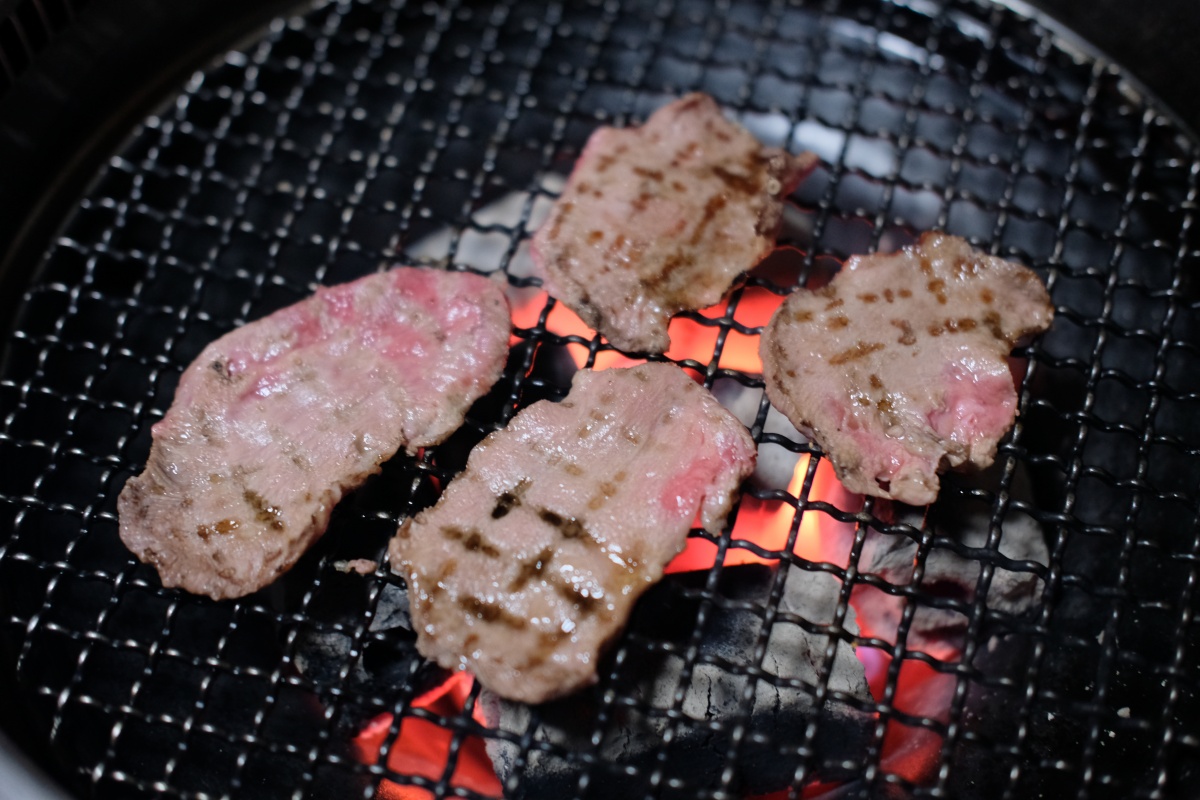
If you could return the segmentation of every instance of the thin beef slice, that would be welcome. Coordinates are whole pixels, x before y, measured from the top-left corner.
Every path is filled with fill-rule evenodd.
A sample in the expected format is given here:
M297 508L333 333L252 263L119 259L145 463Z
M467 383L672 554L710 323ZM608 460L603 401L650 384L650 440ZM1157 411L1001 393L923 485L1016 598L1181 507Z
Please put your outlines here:
M998 443L1015 421L1017 398L1006 357L1017 343L1049 328L1054 313L1045 287L1030 269L974 250L959 237L930 233L898 253L851 258L830 284L819 290L795 291L779 308L762 334L761 353L768 396L797 428L810 434L829 457L841 482L852 491L918 505L934 502L940 486L938 472L968 464L982 468L992 463Z
M661 577L664 567L682 548L697 512L706 530L719 531L741 481L753 470L756 448L743 425L679 368L666 364L646 364L631 368L578 372L566 400L537 402L519 413L507 428L489 436L471 453L465 472L451 482L437 505L402 524L390 548L391 569L406 578L418 650L447 669L470 669L485 687L506 698L534 703L561 696L593 682L600 652L623 628L636 598Z
M507 355L510 325L506 301L498 285L477 275L400 267L339 286L319 289L314 296L240 328L211 343L182 375L172 407L152 429L153 442L145 472L128 481L119 498L120 538L143 561L156 566L163 583L217 599L242 596L265 586L290 567L324 531L335 503L402 447L411 452L444 439L460 425L469 406L498 380Z
M679 311L701 309L719 301L739 276L772 251L781 219L783 200L817 161L809 152L795 157L780 149L764 147L748 131L726 119L714 99L702 94L690 94L656 111L641 128L599 128L589 140L550 215L533 237L533 261L550 294L563 302L615 346L626 351L664 352L669 346L668 322Z

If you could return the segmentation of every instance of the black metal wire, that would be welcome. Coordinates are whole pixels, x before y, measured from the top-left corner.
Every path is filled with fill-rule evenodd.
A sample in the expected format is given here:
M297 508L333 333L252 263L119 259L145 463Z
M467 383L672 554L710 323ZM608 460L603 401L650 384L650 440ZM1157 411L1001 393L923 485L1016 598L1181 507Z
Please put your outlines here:
M778 0L768 3L602 1L544 6L522 0L434 4L368 0L318 3L194 76L114 153L27 282L0 378L0 636L11 704L18 703L81 797L370 797L382 779L448 796L478 796L455 777L468 740L514 744L520 755L508 792L537 796L539 758L566 765L578 796L599 796L607 780L628 781L636 797L740 797L753 748L748 703L731 717L699 721L686 714L683 692L695 671L713 667L765 681L762 655L776 625L786 575L810 571L834 577L841 587L833 620L798 620L827 643L808 723L777 749L794 774L792 793L838 769L836 795L1178 797L1200 780L1195 604L1200 486L1200 329L1196 288L1198 147L1108 65L1019 13L973 0ZM714 541L718 555L745 549L780 561L752 655L734 664L702 651L705 632L737 603L721 593L722 568L682 595L698 602L694 623L669 641L630 635L604 665L590 744L575 749L540 738L538 711L525 729L486 729L467 711L447 716L413 706L442 677L417 658L410 633L381 624L396 585L384 566L366 577L338 571L344 558L380 559L398 520L431 503L474 443L536 398L563 396L566 342L584 345L591 364L607 345L547 331L548 304L533 327L520 329L506 376L454 439L418 460L399 458L337 510L329 535L273 589L222 605L161 588L151 568L135 563L116 537L115 495L146 459L150 426L168 406L180 371L212 337L305 296L314 284L339 282L414 257L460 269L505 272L513 289L528 287L528 241L533 221L597 124L637 122L670 97L704 89L770 143L817 152L823 162L794 195L798 211L781 244L798 249L793 270L752 276L748 287L776 290L827 278L841 257L908 242L921 229L940 227L1042 272L1059 310L1054 328L1029 350L1019 428L1001 448L999 478L984 489L961 489L989 509L987 544L974 548L812 496L814 458L799 496L751 484L749 496L854 525L849 562L810 564L792 554L800 519L780 553L725 536ZM829 669L840 642L893 657L865 747L834 765L822 755L830 703L863 703L829 689ZM808 443L770 431L760 377L719 366L729 336L758 333L740 320L741 289L716 317L689 315L717 335L711 359L686 362L712 387L736 386L756 400L752 432L761 445L810 454ZM405 720L425 720L451 733L450 760L420 774L393 770L387 760ZM961 615L966 628L962 657L944 662L907 641L919 615L933 608ZM915 661L954 679L945 713L915 712L897 705L898 676ZM914 783L885 759L885 734L899 724L934 733L939 740L930 770ZM896 585L858 563L875 530L917 542L911 582ZM666 721L646 763L609 763L602 744L629 714ZM651 707L626 685L626 674L650 653L681 662L677 691L665 707ZM900 598L897 640L857 635L846 623L857 590ZM952 552L980 568L967 598L943 597L924 583L933 555ZM1047 562L1014 560L999 552L1010 513L1033 517L1047 534ZM1022 615L989 607L990 590L1001 573L1036 575L1041 597ZM677 764L677 748L702 731L722 738L713 780ZM362 760L351 739L377 715L392 714L382 754ZM1032 495L1014 488L1019 473L1033 482ZM511 215L488 215L515 197Z

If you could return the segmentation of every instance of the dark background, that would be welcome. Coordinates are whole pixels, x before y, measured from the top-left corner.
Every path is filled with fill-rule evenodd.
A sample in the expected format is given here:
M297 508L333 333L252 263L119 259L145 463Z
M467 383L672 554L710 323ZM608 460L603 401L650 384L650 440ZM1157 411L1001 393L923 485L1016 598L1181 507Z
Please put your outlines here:
M1163 100L1194 132L1200 130L1200 50L1200 0L1028 0L1029 4L1043 10L1126 68Z
M1193 131L1200 130L1200 43L1200 0L1026 0L1126 68L1165 102ZM109 92L103 85L86 85L87 69L76 70L85 88L62 90L75 85L65 76L85 55L98 54L125 66L119 57L124 56L130 75L143 76L149 62L145 52L131 48L120 26L105 18L89 36L69 37L56 52L48 53L44 62L63 72L45 93L31 91L13 100L0 121L41 119L45 127L31 134L26 125L13 140L22 143L62 145L34 148L48 158L50 163L10 156L6 149L0 164L6 174L0 182L0 201L5 200L7 189L22 184L16 171L41 176L27 184L45 188L45 177L69 166L69 160L105 152L105 131L96 126L71 127L56 125L56 117L46 113L46 102L67 102L77 114L94 108L97 121L111 120L112 98L128 94L115 81ZM246 9L261 5L263 14L275 9L281 0L211 0L205 3L182 3L193 15L174 14L176 29L166 29L158 19L172 0L125 0L90 5L122 8L125 16L138 19L145 28L159 27L160 43L193 42L188 52L174 54L191 67L212 49L205 43L229 36L219 23L246 17ZM23 772L0 770L0 797L32 798L40 794L14 782ZM40 199L21 196L18 201L0 203L8 220L17 220L8 210L34 208ZM3 251L16 236L3 229L5 220L0 218L0 278L5 277ZM33 7L18 0L0 0L0 18L16 7ZM3 309L6 298L0 295L0 334L7 330L8 318ZM175 74L162 74L157 88L173 85ZM152 89L135 102L149 102L159 96ZM78 137L91 136L94 148L81 147ZM29 236L35 251L45 243L39 236ZM11 750L0 741L0 756ZM190 38L177 35L179 28L190 32ZM14 255L12 264L30 263ZM108 132L109 139L123 134Z

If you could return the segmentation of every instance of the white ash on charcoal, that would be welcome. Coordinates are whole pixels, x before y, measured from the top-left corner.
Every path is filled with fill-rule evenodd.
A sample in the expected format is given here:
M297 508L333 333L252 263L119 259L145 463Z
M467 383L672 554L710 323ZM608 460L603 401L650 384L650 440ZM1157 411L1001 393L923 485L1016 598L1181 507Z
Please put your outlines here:
M791 567L785 576L765 564L725 568L707 614L695 661L689 674L684 657L700 608L707 572L670 575L644 597L634 615L626 642L615 657L616 680L558 701L533 707L500 699L485 691L479 699L490 726L513 738L487 737L487 750L509 798L572 797L585 781L589 798L630 798L656 768L663 770L662 797L688 797L719 783L731 747L737 746L735 790L746 794L764 793L790 786L799 767L807 765L809 778L838 779L859 769L871 732L872 716L862 710L872 703L862 665L849 644L831 632L842 584L832 575ZM769 631L763 625L773 592L779 596L778 612ZM802 753L806 726L814 720L818 726L809 751ZM841 627L850 635L857 632L853 610L848 608ZM830 692L819 709L813 696L822 682ZM533 744L527 751L517 743L526 735ZM622 698L604 707L604 697Z
M993 511L991 502L975 498L967 490L996 484L998 467L957 481L958 490L943 491L938 501L926 509L883 502L876 504L877 517L909 528L908 532L885 532L872 527L868 531L858 564L859 573L876 576L897 587L911 587L921 529L929 530L938 538L926 556L921 583L913 588L923 598L937 599L938 605L919 600L906 639L906 648L936 654L946 647L961 648L968 621L965 611L975 602L978 583L984 562L995 565L987 592L986 605L989 610L1017 616L1029 610L1039 601L1044 583L1036 573L1012 568L1005 561L1049 564L1049 553L1040 523L1011 504L1000 526L1000 537L996 551L987 547ZM860 582L853 591L852 602L867 629L874 635L894 643L904 607L904 598ZM1024 470L1017 469L1011 488L1013 498L1029 498L1032 492Z
M374 615L368 628L371 632L391 630L398 628L411 633L412 625L409 613L408 591L395 583L386 583L380 593Z
M351 629L333 630L306 627L297 637L295 649L294 662L299 671L318 686L337 685L345 681L353 685L377 684L402 672L409 672L410 663L421 658L415 651L415 639L408 616L407 592L401 587L391 584L385 584L376 603L376 609L368 628L368 632L393 631L397 634L396 639L404 643L404 656L385 666L386 677L382 676L379 669L369 669L364 658L357 658L347 667L354 642ZM347 673L344 679L341 674L344 669Z

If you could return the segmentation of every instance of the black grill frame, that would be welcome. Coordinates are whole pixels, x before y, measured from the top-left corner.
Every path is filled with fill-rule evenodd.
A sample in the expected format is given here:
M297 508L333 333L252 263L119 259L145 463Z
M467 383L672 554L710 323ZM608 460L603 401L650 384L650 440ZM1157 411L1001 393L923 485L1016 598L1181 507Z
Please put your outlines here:
M83 796L345 796L387 777L449 796L454 757L439 780L390 773L384 765L358 766L342 740L365 709L426 718L462 736L488 734L466 714L445 718L408 707L430 676L413 660L390 692L366 692L351 679L359 655L396 637L366 629L388 576L345 577L332 566L342 557L377 557L400 516L433 501L435 483L455 474L469 445L538 397L561 397L565 387L533 368L569 341L602 355L602 342L548 333L545 318L518 333L508 373L454 441L416 461L401 459L345 505L327 539L274 590L220 606L160 588L151 570L134 563L115 538L115 494L146 457L149 425L167 408L178 372L215 335L306 295L313 282L338 282L405 259L404 248L446 224L451 232L446 261L459 268L513 267L536 201L554 196L538 176L567 170L588 130L599 124L635 122L672 95L703 87L744 120L770 117L762 85L788 98L784 144L817 148L824 165L795 195L803 214L784 240L804 253L794 280L818 279L844 257L906 240L915 224L963 233L983 248L1031 264L1046 277L1060 315L1054 332L1032 347L1021 394L1023 420L1000 452L1001 481L978 496L993 508L993 526L974 603L949 602L969 619L968 652L954 665L903 648L916 605L948 601L836 565L791 561L791 568L827 571L845 581L838 616L821 634L896 654L888 692L906 656L959 678L949 724L891 708L891 693L852 794L1017 796L1036 790L1081 796L1166 797L1194 786L1200 735L1186 720L1196 718L1195 600L1200 432L1190 413L1200 398L1196 380L1195 205L1200 164L1196 142L1118 70L1034 18L975 0L737 4L708 2L553 4L546 9L515 1L496 4L322 3L198 74L136 130L96 177L31 278L3 276L23 294L0 377L3 548L0 552L0 620L11 694L70 786ZM886 716L935 731L946 739L932 780L917 787L880 771L877 762ZM855 583L909 598L897 646L840 627ZM1046 585L1032 619L1004 618L982 603L995 569L1034 572ZM1049 534L1050 563L1011 564L996 549L1010 507L1034 515ZM311 631L348 637L354 649L333 678L316 681L295 668L298 643ZM738 290L720 318L690 317L720 331L712 360L684 362L711 386L729 380L757 390L762 381L717 366L728 332L758 333L737 320ZM1012 736L969 717L971 692L985 689L1020 704ZM852 566L874 517L757 487L750 494L859 525ZM974 663L999 624L1030 656L1006 671ZM528 193L520 215L510 224L473 222L473 214L509 192ZM505 239L496 265L460 262L456 249L471 236ZM803 453L808 444L765 432L765 399L751 428L757 441ZM1019 464L1047 488L1034 504L1009 491ZM953 546L926 531L896 530L920 539L914 584L932 549ZM799 783L812 776L815 724L800 747ZM737 797L733 774L695 796ZM742 63L739 37L754 56L740 84L725 77ZM818 19L818 34L786 27L796 15ZM891 149L895 166L874 172L870 155ZM645 796L671 789L667 762ZM772 58L792 46L807 54L799 66ZM789 287L756 273L749 282L783 294ZM1081 665L1093 669L1090 689L1068 679ZM701 608L721 607L713 576ZM376 195L395 184L409 193L389 203ZM295 723L316 705L317 731ZM248 721L238 707L262 697ZM511 274L513 288L532 286L528 276ZM895 55L915 43L916 63Z

